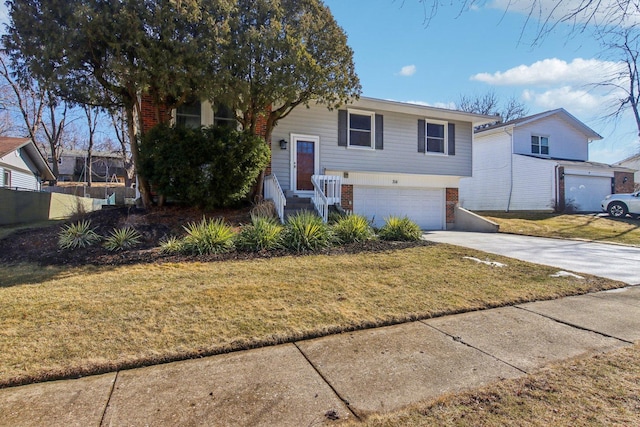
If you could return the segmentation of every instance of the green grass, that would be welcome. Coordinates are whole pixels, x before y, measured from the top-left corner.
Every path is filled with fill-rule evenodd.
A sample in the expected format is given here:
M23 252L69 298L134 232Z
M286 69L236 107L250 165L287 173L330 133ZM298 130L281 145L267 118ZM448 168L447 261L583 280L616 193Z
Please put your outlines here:
M569 238L609 242L640 246L640 220L628 218L618 219L593 215L573 214L559 214L532 212L514 212L510 213L492 212L476 212L479 214L499 224L500 232L545 237Z
M507 264L504 268L486 266L463 258L467 256L486 258L487 254L454 246L432 245L388 252L335 255L291 256L261 260L202 263L174 263L108 267L59 268L30 265L0 266L0 385L16 384L95 373L296 340L367 327L379 326L452 313L575 294L622 286L618 282L592 277L584 279L549 277L555 269L492 255L489 259Z

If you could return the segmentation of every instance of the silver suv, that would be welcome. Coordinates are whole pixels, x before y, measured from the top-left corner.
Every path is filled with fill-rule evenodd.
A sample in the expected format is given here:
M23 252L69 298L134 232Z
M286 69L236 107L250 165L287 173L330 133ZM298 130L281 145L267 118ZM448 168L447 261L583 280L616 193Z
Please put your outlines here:
M640 191L636 191L638 192L630 193L612 194L605 197L605 199L601 202L602 210L608 212L611 217L620 218L630 214L635 218L640 217Z

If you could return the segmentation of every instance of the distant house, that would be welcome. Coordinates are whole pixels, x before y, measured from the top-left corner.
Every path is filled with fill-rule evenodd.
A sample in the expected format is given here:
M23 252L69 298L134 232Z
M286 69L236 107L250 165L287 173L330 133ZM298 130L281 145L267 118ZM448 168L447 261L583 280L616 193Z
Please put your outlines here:
M640 154L638 154L627 158L621 161L616 163L616 165L622 166L630 169L635 170L634 178L635 184L636 189L640 189Z
M22 190L32 190L37 191L41 190L43 181L55 180L55 177L46 161L36 146L31 139L24 138L0 137L0 187Z
M116 182L125 183L126 173L122 157L119 152L99 151L92 152L92 166L91 170L92 182ZM58 166L59 173L58 182L86 182L88 170L88 155L86 150L79 150L65 149L60 156ZM52 165L53 159L47 150L45 150L50 165Z
M473 173L471 178L463 178L460 183L460 205L469 210L540 210L545 211L570 209L575 211L596 212L601 210L600 203L605 196L612 193L628 192L633 189L634 174L632 170L619 165L612 165L588 161L589 143L603 138L562 108L487 127L476 131L473 154Z

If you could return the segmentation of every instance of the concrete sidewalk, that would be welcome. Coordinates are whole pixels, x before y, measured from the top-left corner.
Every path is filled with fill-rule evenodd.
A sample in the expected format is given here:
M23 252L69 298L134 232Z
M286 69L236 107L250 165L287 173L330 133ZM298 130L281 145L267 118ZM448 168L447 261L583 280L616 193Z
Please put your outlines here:
M195 425L237 426L311 426L378 412L392 411L412 403L522 375L554 362L588 353L606 352L640 340L640 286L617 290L450 316L211 357L124 371L80 379L37 384L0 390L0 426L172 426Z

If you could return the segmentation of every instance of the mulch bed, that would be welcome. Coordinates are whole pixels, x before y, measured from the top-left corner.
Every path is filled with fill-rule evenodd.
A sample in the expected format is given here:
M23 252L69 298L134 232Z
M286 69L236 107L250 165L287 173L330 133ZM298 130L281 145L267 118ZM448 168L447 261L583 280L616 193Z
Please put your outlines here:
M333 255L366 252L375 252L431 245L427 242L396 242L374 241L337 246L313 253L292 253L288 251L238 252L206 256L168 255L160 252L159 245L162 239L171 235L180 236L184 234L183 226L191 222L201 221L204 214L207 218L222 217L233 226L237 227L250 222L249 209L206 211L180 207L164 207L147 211L134 208L112 208L86 214L82 219L90 219L92 227L99 235L106 236L115 228L132 225L142 236L141 244L131 250L110 252L99 244L73 250L62 250L58 248L58 235L61 229L59 224L50 227L18 230L0 241L0 264L35 263L41 265L65 265L72 266L95 265L125 265L146 263L184 262L195 261L202 262L232 260L249 260L259 258L269 258L290 255L324 254ZM66 223L75 222L71 220Z

